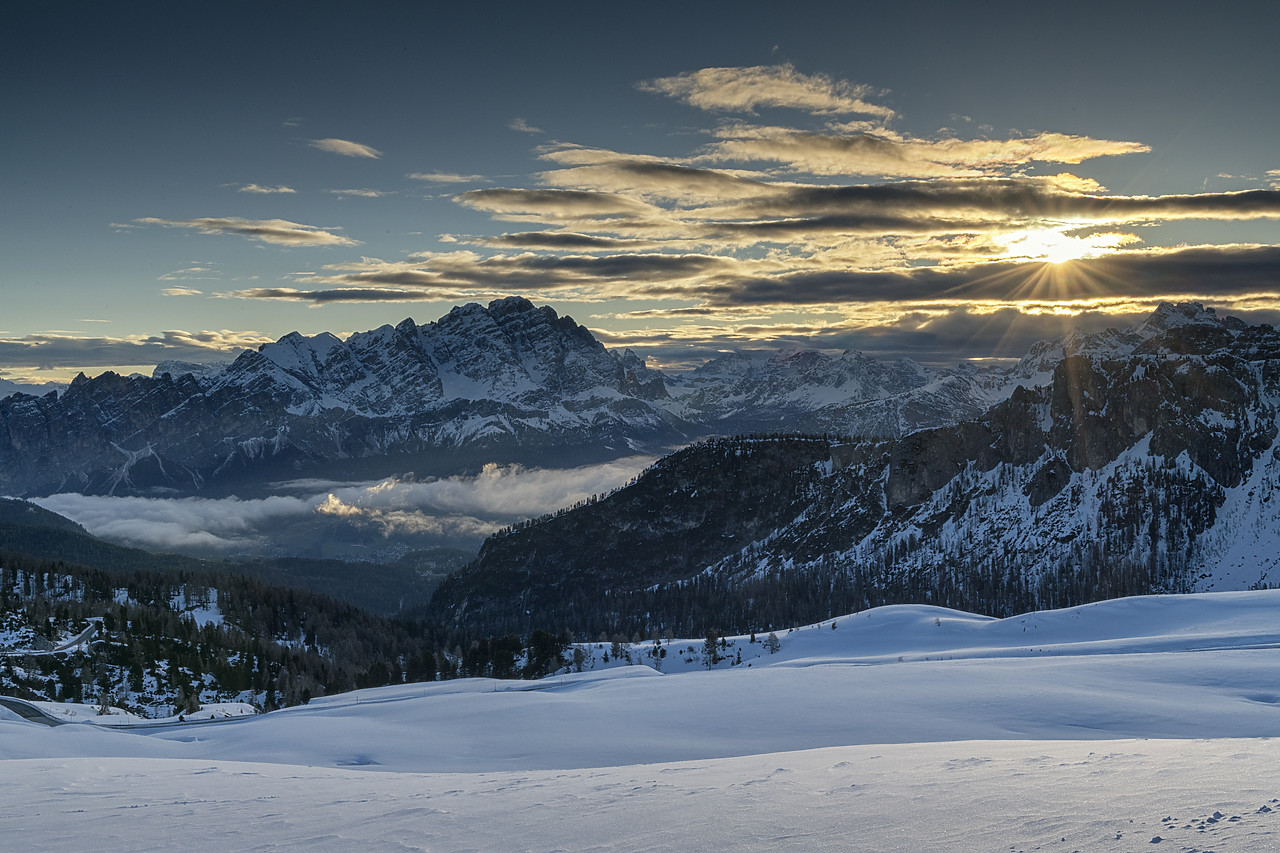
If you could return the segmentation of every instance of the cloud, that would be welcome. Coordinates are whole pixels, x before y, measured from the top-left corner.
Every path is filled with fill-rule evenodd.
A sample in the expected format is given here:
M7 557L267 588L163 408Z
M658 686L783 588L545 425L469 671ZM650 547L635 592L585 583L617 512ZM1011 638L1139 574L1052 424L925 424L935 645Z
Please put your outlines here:
M472 190L460 194L456 199L465 206L490 213L499 218L518 217L537 217L557 221L566 221L622 218L634 221L663 216L660 209L640 201L609 193L553 189L510 189L501 188Z
M419 261L407 263L389 263L373 260L357 265L330 267L332 274L312 276L311 281L352 286L382 285L400 287L445 288L494 288L517 291L561 288L580 284L595 285L612 281L633 284L645 281L662 282L677 281L718 272L728 274L739 266L733 259L699 254L629 253L602 255L545 255L528 253L512 256L485 257L466 252L428 253Z
M667 95L703 110L752 114L760 107L786 107L818 114L865 114L887 119L894 115L892 109L868 102L865 98L876 94L870 87L833 79L825 75L808 75L798 72L790 64L771 66L707 68L637 84L639 90Z
M468 238L467 242L488 247L561 251L614 251L656 249L662 245L658 241L626 240L565 231L541 231L503 234L495 237Z
M305 225L281 219L261 220L251 220L235 217L213 217L179 220L145 217L134 221L143 224L195 229L207 234L236 234L270 244L289 246L351 246L360 245L358 241L333 233L337 229Z
M108 368L127 365L146 365L168 360L207 361L215 358L238 355L242 350L252 348L275 339L257 332L169 330L156 335L139 335L119 338L78 336L73 334L48 332L0 339L0 365L50 370L68 368Z
M160 294L168 296L193 296L203 294L200 290L184 286L176 286L162 289Z
M919 268L851 274L843 270L818 269L730 279L701 284L697 294L708 304L792 306L829 305L856 302L901 305L942 300L955 303L977 300L1067 302L1086 302L1106 296L1185 299L1266 292L1280 273L1280 247L1240 246L1125 252L1062 264L1008 261L964 266Z
M369 189L330 189L326 192L345 197L377 198L395 194L395 191L389 191Z
M880 128L840 133L733 124L717 129L718 142L707 145L695 160L710 163L749 162L775 162L790 171L822 176L850 175L919 178L940 177L978 177L1005 173L1011 168L1037 162L1076 164L1093 158L1148 152L1146 144L1046 132L1032 137L1000 140L918 140Z
M409 534L477 541L503 526L551 511L621 486L655 460L650 457L635 457L571 469L529 469L518 466L485 465L481 473L421 481L394 478L372 483L298 483L304 494L278 495L261 499L161 498L94 496L67 493L34 499L36 503L79 523L96 536L148 549L204 552L254 549L268 543L271 533L282 526L316 520L375 527L385 534ZM307 485L326 487L317 492L304 492Z
M431 183L450 184L473 183L488 182L484 176L478 175L468 175L438 171L436 172L423 172L411 173L406 176L412 179Z
M335 495L331 494L315 509L318 514L342 520L349 523L376 527L385 535L408 535L437 537L453 539L458 538L479 539L498 531L504 525L467 516L440 516L418 511L387 509L367 509L345 503Z
M380 158L382 152L367 145L347 140L332 138L310 140L309 145L320 150L345 156L375 159Z
M438 299L435 293L391 288L364 288L356 287L332 289L277 288L253 288L219 293L214 295L221 298L253 299L302 302L307 302L316 305L332 303L365 303L422 301Z
M699 168L663 159L621 154L597 149L585 149L569 146L559 146L543 150L541 157L567 167L541 173L538 177L545 184L562 188L634 196L650 201L669 200L684 204L748 197L766 191L768 175L759 172L749 173Z
M458 533L469 529L471 535L490 533L502 526L549 512L620 487L654 461L653 457L631 457L600 464L568 469L542 469L489 463L476 475L463 475L417 482L394 479L331 490L317 505L317 512L335 517L375 524L390 532Z
M312 502L303 499L281 496L255 500L192 498L169 499L136 497L88 496L72 493L63 493L32 500L38 505L76 521L94 535L113 541L152 550L234 550L258 544L261 540L261 531L280 521L307 517L313 510Z
M212 267L204 265L196 265L190 267L177 270L158 276L158 280L165 281L177 281L194 279L201 280L215 278Z
M1105 296L1184 299L1272 292L1280 271L1280 248L1261 246L1202 247L1167 250L1125 251L1058 264L1020 259L993 260L991 247L961 242L957 247L938 249L939 256L949 250L953 263L911 267L885 263L873 245L865 254L849 251L844 256L791 263L772 257L745 259L705 254L622 253L597 256L524 254L513 256L486 257L464 252L434 254L415 263L365 262L309 277L303 283L329 284L318 288L265 288L225 294L239 298L302 301L311 303L446 300L462 301L514 292L539 298L692 300L713 315L746 307L755 311L859 305L908 307L920 302L980 300L1085 302ZM1127 235L1103 234L1080 242L1107 248L1130 239Z
M744 215L779 218L874 213L878 215L912 216L945 219L965 217L969 227L985 224L1029 223L1114 225L1141 221L1174 219L1235 220L1280 218L1280 192L1270 190L1154 196L1114 196L1067 192L1048 182L1022 179L980 179L845 186L807 186L784 188L717 214L739 218Z
M782 65L707 68L641 82L638 87L718 115L712 127L670 137L690 140L685 151L624 152L560 141L533 147L542 169L506 186L465 187L482 177L444 172L412 173L412 179L460 187L453 201L498 223L516 223L500 235L440 235L449 250L325 265L273 286L228 292L219 296L302 302L312 306L345 302L470 301L517 293L536 299L607 302L652 313L620 311L665 345L713 348L729 341L757 344L771 335L799 340L807 333L798 316L812 317L812 336L828 339L860 329L889 329L887 340L911 323L938 328L940 320L970 306L975 318L1013 309L1027 314L1131 311L1161 298L1201 298L1260 311L1277 304L1278 247L1228 242L1182 245L1188 229L1164 227L1176 222L1255 222L1280 220L1280 170L1271 171L1256 190L1145 195L1109 192L1089 169L1103 160L1148 153L1147 143L1058 130L999 132L975 118L944 113L944 121L963 129L920 138L898 129L884 95L864 86ZM615 343L632 335L612 322L602 336ZM792 110L785 126L773 117L783 107ZM936 346L952 346L951 339L939 334Z
M523 118L517 117L508 124L509 129L524 133L533 134L542 134L544 131L536 127L532 126Z
M254 183L250 183L237 188L239 192L258 194L295 194L296 190L287 186L282 185L278 186L264 186Z

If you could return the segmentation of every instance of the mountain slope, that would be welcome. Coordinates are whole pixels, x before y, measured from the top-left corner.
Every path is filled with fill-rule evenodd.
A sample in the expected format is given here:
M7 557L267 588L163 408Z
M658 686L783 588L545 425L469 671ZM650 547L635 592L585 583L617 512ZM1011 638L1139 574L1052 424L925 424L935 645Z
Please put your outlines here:
M255 579L260 582L328 596L382 617L392 617L404 608L424 605L449 566L461 561L457 555L444 551L437 554L412 554L396 562L380 563L293 557L224 560L204 559L168 553L160 554L115 544L92 535L69 519L24 501L0 498L0 559L14 557L88 566L115 575L140 571L174 578L236 575ZM433 556L442 566L431 566Z
M654 467L679 464L692 489L663 488L651 473L593 508L548 520L486 544L478 559L438 590L431 607L438 616L463 624L512 630L541 623L591 632L758 630L886 603L924 601L997 615L1146 592L1247 586L1267 581L1280 514L1270 498L1278 485L1277 404L1280 400L1280 336L1268 326L1250 327L1192 306L1165 306L1131 334L1064 342L1070 354L1053 364L1046 386L1021 387L978 419L884 441L822 442L819 452L797 460L783 441L756 440L730 475L716 465L733 443L710 442ZM660 562L634 544L620 560L608 551L619 530L634 531L637 520L659 512L680 522L652 535L663 542ZM776 489L774 510L745 531L752 542L714 535L722 517ZM567 581L561 567L592 566L591 582L545 597L547 610L526 611L522 604ZM497 597L482 595L491 577L522 578L525 585ZM712 518L706 530L689 520Z

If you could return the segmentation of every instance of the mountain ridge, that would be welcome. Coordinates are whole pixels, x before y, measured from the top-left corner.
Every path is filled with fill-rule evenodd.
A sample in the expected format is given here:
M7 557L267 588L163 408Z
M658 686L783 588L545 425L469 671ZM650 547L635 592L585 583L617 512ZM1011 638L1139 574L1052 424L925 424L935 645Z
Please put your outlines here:
M455 308L436 322L420 325L409 319L341 339L327 332L308 337L295 332L242 354L223 369L192 368L178 361L159 364L153 376L79 375L60 396L12 395L0 401L0 491L25 497L63 491L164 496L242 492L296 477L370 478L405 472L453 473L491 461L570 464L673 449L707 435L779 429L894 435L980 413L1007 392L1007 376L974 368L935 372L906 361L887 365L858 353L783 352L761 363L731 358L686 376L661 373L632 351L608 351L584 325L520 297L508 297L483 306L473 303Z

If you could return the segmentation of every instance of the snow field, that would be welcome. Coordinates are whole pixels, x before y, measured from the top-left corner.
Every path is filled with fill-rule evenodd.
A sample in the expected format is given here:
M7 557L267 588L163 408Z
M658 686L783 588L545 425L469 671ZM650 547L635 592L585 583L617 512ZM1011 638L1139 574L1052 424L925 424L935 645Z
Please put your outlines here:
M777 655L737 637L744 664L663 674L642 666L608 668L525 683L477 679L384 688L314 700L310 705L236 721L131 732L91 725L35 726L0 711L0 825L11 850L165 850L192 844L241 850L718 850L1233 851L1280 851L1280 689L1280 591L1133 598L997 621L930 607L886 607L779 634Z
M888 853L931 851L1272 851L1280 844L1276 775L1280 744L1270 740L1208 741L1125 740L1105 742L966 742L842 747L724 759L572 770L465 774L369 773L350 770L236 762L64 759L10 762L0 780L0 822L19 850L169 851L198 845L203 849L343 851L685 851L882 851Z

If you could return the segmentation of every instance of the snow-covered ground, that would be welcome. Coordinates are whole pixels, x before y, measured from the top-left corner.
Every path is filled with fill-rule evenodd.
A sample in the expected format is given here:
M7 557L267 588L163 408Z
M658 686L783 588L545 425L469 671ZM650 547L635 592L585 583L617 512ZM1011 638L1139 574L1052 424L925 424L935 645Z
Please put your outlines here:
M137 727L154 727L190 721L207 721L252 716L258 712L254 707L246 703L230 702L205 704L197 711L157 718L142 717L116 707L107 708L105 714L98 706L66 703L44 702L30 702L50 717L65 723L83 723L120 728Z
M1109 850L1280 851L1280 639L1280 590L1128 599L998 621L927 607L883 608L780 634L777 654L742 638L729 647L744 663L707 672L687 650L703 641L671 642L661 673L644 666L605 668L533 682L470 680L379 689L317 700L304 707L217 724L129 731L76 724L47 729L0 712L0 820L7 850L169 850L181 845L243 850L902 850Z

